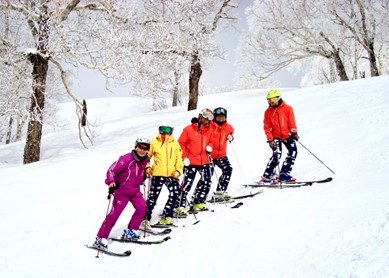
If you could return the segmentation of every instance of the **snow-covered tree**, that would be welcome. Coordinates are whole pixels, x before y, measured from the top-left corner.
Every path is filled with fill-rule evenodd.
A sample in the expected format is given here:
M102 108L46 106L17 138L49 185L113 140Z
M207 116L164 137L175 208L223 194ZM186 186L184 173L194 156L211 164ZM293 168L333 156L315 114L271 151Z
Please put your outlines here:
M7 29L8 35L1 38L1 44L10 46L4 49L17 52L31 67L23 74L31 80L30 101L26 143L24 151L24 164L38 161L40 157L40 145L48 92L47 88L49 67L55 69L64 89L76 104L79 121L80 138L83 144L82 133L93 143L88 125L83 126L83 103L76 98L69 86L69 64L99 71L111 82L133 82L135 88L141 88L138 92L148 90L154 99L158 99L172 93L178 98L178 84L185 73L184 69L189 68L189 100L188 109L195 109L197 104L198 84L201 74L200 59L210 59L223 56L221 50L214 42L213 37L222 19L232 19L228 12L235 7L231 4L232 0L206 0L190 1L172 0L168 1L146 0L142 1L84 0L70 0L64 1L56 0L6 0L0 4L1 17L11 28ZM11 88L6 88L5 92L10 92ZM155 107L159 105L156 100Z
M278 0L261 0L256 2L247 10L249 31L242 43L243 65L253 71L254 75L266 78L280 69L293 66L306 60L313 60L318 57L328 60L326 64L334 66L337 74L337 80L347 80L358 77L357 73L367 64L362 60L366 57L370 64L370 75L375 76L378 71L375 65L377 59L376 50L386 43L384 36L388 30L388 24L383 24L388 15L387 1L352 0L303 0L290 1L286 6L284 1ZM318 65L311 62L313 66Z

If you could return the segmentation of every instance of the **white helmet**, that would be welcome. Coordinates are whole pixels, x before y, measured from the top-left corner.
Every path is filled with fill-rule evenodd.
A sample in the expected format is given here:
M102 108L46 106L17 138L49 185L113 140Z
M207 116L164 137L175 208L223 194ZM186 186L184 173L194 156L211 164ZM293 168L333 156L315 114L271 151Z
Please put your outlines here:
M141 138L136 139L135 144L135 149L139 144L143 144L148 146L149 148L150 144L150 140L144 137L139 137Z
M172 134L174 129L172 121L168 120L162 120L162 121L159 127L159 133L162 134L170 134L170 135Z
M164 119L166 120L162 120L160 126L165 126L169 127L174 128L172 121L168 120Z

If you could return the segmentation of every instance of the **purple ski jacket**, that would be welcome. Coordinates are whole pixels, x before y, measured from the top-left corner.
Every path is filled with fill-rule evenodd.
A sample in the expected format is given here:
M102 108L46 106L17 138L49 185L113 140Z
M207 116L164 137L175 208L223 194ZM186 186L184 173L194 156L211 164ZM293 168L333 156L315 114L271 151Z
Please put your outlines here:
M139 159L135 153L135 149L131 152L119 157L119 159L110 166L107 172L106 177L105 183L108 185L113 182L117 183L116 184L115 194L132 194L139 191L144 175L144 171L146 167L149 162L149 159L146 155L146 158L142 160Z

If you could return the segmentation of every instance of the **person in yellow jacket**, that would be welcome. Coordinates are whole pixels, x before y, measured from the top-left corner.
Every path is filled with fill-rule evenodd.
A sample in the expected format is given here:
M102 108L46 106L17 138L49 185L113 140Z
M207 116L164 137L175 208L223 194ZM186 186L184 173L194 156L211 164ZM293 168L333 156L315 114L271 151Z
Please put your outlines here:
M174 128L172 122L164 119L159 127L159 134L151 141L148 155L152 163L145 171L147 175L151 176L151 183L147 200L146 224L152 219L152 212L156 204L163 185L166 185L169 191L169 196L164 208L162 217L159 222L159 224L170 225L174 223L172 219L174 211L177 207L180 193L178 177L182 174L183 169L182 152L179 144L172 135Z

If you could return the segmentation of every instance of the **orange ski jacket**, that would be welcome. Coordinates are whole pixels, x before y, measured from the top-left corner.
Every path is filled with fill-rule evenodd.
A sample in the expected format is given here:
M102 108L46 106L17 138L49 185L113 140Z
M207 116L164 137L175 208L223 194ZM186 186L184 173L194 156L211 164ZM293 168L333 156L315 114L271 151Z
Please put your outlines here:
M217 123L213 122L211 124L212 131L211 135L212 135L213 150L211 154L211 157L215 159L223 158L223 157L227 156L227 141L228 143L227 137L229 134L233 134L234 130L234 128L227 122L226 122L222 125L218 125Z
M276 107L269 106L266 110L264 114L264 129L268 142L269 142L276 138L283 140L288 138L292 134L297 134L298 132L295 120L293 109L292 107L288 105L281 99L281 104Z
M190 165L194 165L199 166L211 163L210 162L208 156L205 149L207 145L211 146L213 148L211 136L212 128L209 126L201 125L198 130L198 123L194 123L184 128L178 140L182 150L182 159L189 158L190 162Z

